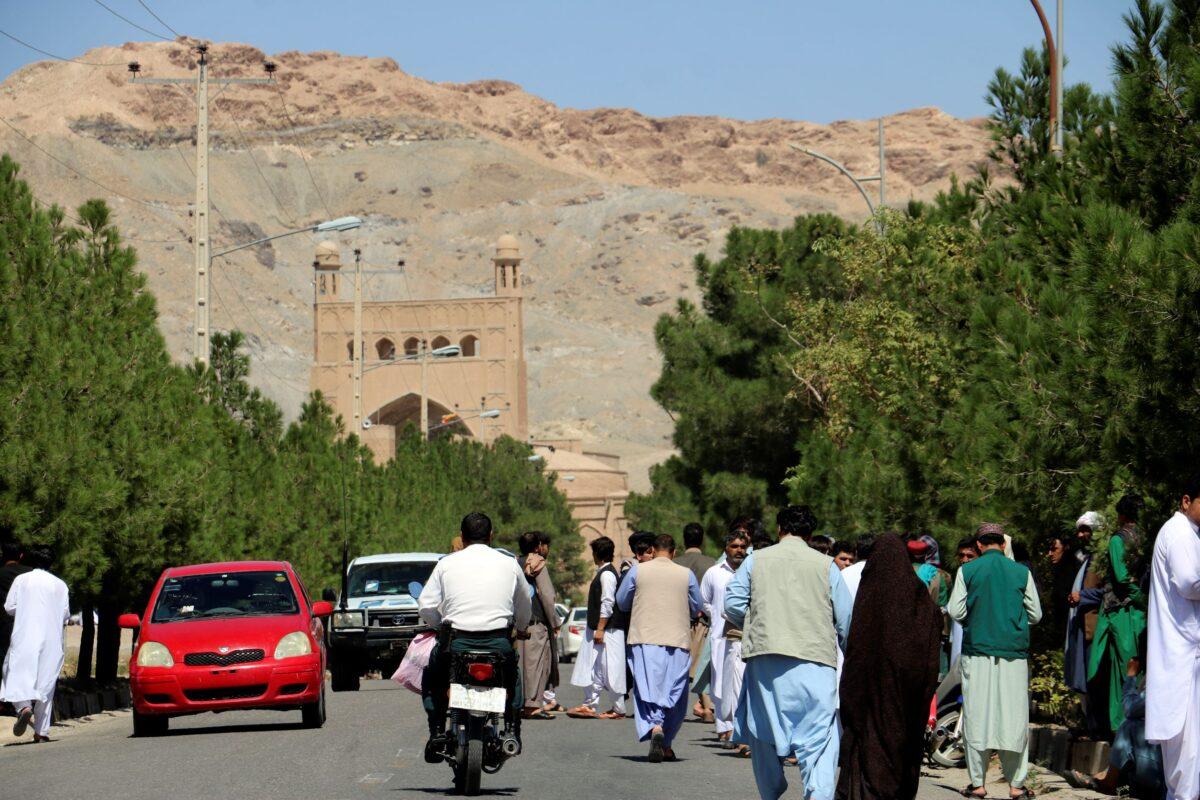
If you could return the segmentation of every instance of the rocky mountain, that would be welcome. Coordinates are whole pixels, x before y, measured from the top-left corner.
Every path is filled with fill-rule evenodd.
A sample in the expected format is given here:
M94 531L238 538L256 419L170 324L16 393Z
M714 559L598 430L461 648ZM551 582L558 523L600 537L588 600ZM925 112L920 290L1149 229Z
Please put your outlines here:
M278 66L273 86L214 86L211 118L214 249L348 213L363 217L367 224L344 237L345 255L358 246L371 269L385 269L405 260L403 275L375 273L367 285L367 297L469 296L490 290L490 247L500 232L518 236L526 259L530 419L537 435L574 435L622 456L636 486L644 486L644 469L670 452L670 421L647 395L659 367L652 335L654 321L679 298L696 296L691 261L698 252L716 255L732 225L783 226L796 214L826 210L860 220L866 210L852 186L830 166L794 151L789 144L820 150L860 175L877 172L876 121L846 121L823 125L787 120L742 121L710 117L653 118L628 109L564 109L498 79L465 84L433 83L404 73L392 59L287 52L268 57ZM108 199L159 299L163 330L173 352L183 359L190 344L192 281L191 247L195 114L190 87L129 84L125 63L137 60L144 78L194 75L195 51L181 41L98 48L78 57L80 63L36 62L14 73L0 87L0 147L17 158L40 199L72 207L93 195ZM294 415L307 389L311 333L311 259L315 238L302 234L219 259L214 270L215 326L246 331L258 383ZM930 198L987 157L986 125L922 108L886 117L888 202ZM261 76L266 53L242 44L215 44L209 50L211 78Z

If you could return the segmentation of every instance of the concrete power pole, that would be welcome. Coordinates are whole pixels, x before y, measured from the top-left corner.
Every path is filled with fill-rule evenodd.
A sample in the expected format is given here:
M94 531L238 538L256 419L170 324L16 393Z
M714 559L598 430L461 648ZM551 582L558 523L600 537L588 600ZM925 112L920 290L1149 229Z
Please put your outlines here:
M207 368L210 361L211 333L211 246L209 229L210 203L208 162L209 158L208 112L210 83L224 87L233 84L268 84L273 78L218 78L210 81L208 74L208 44L200 44L195 47L198 54L196 77L156 78L139 78L140 66L136 61L129 64L132 83L165 85L170 84L194 85L197 110L196 136L194 269L195 275L194 307L195 311L193 357ZM270 77L275 71L274 63L266 62L264 68Z
M354 335L353 346L354 358L353 381L352 429L356 436L362 436L362 404L363 346L364 342L362 312L362 282L361 249L355 247L354 326Z
M1054 125L1054 134L1053 149L1061 154L1063 147L1063 99L1064 89L1063 74L1064 58L1063 39L1064 17L1064 0L1057 0L1055 60L1054 68L1057 76L1056 87L1056 117Z
M429 343L423 338L420 342L420 358L421 362L420 385L420 417L421 435L423 440L428 440L429 436L428 393L427 379L429 352Z

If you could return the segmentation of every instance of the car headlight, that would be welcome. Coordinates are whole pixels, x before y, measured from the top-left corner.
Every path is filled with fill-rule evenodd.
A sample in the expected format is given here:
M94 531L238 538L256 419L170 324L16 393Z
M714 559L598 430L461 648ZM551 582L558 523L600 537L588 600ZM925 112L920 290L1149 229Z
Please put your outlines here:
M332 620L332 626L335 628L364 628L366 612L362 610L340 610L333 613Z
M174 661L169 649L163 644L152 641L146 641L141 644L138 651L137 662L138 667L174 667Z
M286 635L279 641L273 657L277 660L293 657L308 655L312 653L312 648L310 640L307 634L301 631L297 631Z

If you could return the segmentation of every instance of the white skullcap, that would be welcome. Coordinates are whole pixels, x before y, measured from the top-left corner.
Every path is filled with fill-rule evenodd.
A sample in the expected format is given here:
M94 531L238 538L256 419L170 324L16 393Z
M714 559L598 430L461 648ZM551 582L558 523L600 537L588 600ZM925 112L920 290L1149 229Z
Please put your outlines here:
M1092 511L1088 511L1081 516L1077 521L1076 528L1082 526L1086 526L1095 531L1103 526L1104 522L1103 518L1098 512Z

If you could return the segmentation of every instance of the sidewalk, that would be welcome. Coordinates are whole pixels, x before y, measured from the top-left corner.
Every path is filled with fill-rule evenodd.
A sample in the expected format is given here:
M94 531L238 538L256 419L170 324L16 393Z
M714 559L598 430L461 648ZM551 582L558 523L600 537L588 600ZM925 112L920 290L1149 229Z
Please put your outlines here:
M56 721L52 725L50 732L51 745L59 741L76 737L81 735L98 733L114 726L121 726L132 732L131 711L106 711L82 718ZM10 716L0 716L0 747L19 747L33 744L31 729L19 738L12 735L12 728L15 718Z

